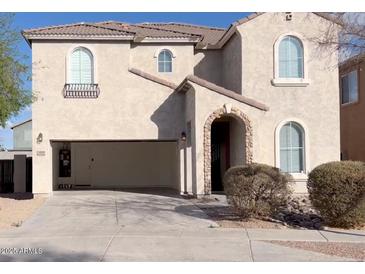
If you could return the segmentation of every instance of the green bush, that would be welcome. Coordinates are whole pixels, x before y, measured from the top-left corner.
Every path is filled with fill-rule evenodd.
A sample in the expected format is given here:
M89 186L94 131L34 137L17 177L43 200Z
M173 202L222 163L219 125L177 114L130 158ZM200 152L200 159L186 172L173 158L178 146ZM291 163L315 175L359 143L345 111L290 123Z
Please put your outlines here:
M308 180L308 187L309 197L313 206L317 209L324 220L328 225L349 228L364 224L365 220L365 162L343 161L341 162L331 162L318 166L310 172Z
M277 212L281 206L286 206L291 193L291 189L289 185L290 177L280 172L278 168L262 164L256 164L256 163L243 166L238 166L230 168L225 174L223 179L225 192L229 204L233 206L236 211L241 215L248 217L255 216L269 216Z

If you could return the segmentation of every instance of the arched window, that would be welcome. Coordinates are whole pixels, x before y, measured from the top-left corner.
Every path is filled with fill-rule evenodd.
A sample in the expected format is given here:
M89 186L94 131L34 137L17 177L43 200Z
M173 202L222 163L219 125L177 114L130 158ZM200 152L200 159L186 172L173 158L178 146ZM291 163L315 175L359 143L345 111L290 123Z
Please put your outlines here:
M280 131L280 169L285 172L292 173L304 173L305 169L305 136L303 127L297 123L292 121L283 125Z
M279 60L279 78L304 78L304 74L303 69L304 71L303 45L301 41L297 38L293 36L286 36L280 41L278 53L279 55L278 62Z
M79 47L72 51L70 61L70 83L75 84L94 84L94 72L93 55L89 50L85 48Z
M158 56L158 72L172 72L172 53L168 50L165 49L161 51L160 52Z

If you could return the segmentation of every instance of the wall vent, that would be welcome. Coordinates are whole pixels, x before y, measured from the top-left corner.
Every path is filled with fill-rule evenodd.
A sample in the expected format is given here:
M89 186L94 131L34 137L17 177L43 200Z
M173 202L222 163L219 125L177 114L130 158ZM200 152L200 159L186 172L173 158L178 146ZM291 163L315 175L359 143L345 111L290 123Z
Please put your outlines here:
M292 19L292 13L291 12L287 12L285 13L286 17L285 16L286 20L287 21L291 21Z

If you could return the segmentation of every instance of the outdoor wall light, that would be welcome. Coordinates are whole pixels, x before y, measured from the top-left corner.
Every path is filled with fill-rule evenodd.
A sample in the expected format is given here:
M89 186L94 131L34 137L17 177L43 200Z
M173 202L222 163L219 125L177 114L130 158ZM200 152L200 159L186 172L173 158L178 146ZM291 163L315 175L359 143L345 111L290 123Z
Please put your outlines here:
M41 143L43 140L43 134L41 133L39 133L36 139L37 141L37 143Z
M181 141L186 141L186 137L187 137L185 132L183 132L185 131L181 132Z

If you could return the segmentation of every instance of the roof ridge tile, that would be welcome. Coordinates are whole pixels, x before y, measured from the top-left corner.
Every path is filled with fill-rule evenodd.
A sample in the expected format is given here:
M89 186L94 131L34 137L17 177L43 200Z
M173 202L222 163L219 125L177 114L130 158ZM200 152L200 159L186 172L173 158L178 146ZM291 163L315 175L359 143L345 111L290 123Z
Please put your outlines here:
M152 25L169 25L184 26L197 28L208 29L212 30L225 31L226 29L227 28L214 27L202 25L192 24L188 23L176 22L145 22L139 24Z
M77 22L79 23L74 23L66 24L55 26L50 26L37 28L29 29L24 30L23 33L27 34L39 31L44 31L49 30L66 28L71 27L84 26L88 26L90 27L109 30L113 32L124 33L136 34L134 32L125 30L120 30L97 25L95 23L83 22Z
M200 37L204 35L202 35L189 33L180 31L174 30L161 29L156 27L156 28L148 26L148 27L147 26L143 26L138 24L130 24L133 26L145 28L148 28L156 30L159 30L169 32L184 34L191 36L195 36Z
M135 32L128 30L121 30L108 27L102 26L96 25L98 24L92 23L94 24L90 24L94 27L100 28L116 31L121 32L125 32L133 34L135 34Z
M42 27L38 27L24 30L24 32L29 32L42 30L53 29L57 28L68 27L80 25L84 25L86 23L84 22L76 22L78 23L73 23L58 25L53 25Z

